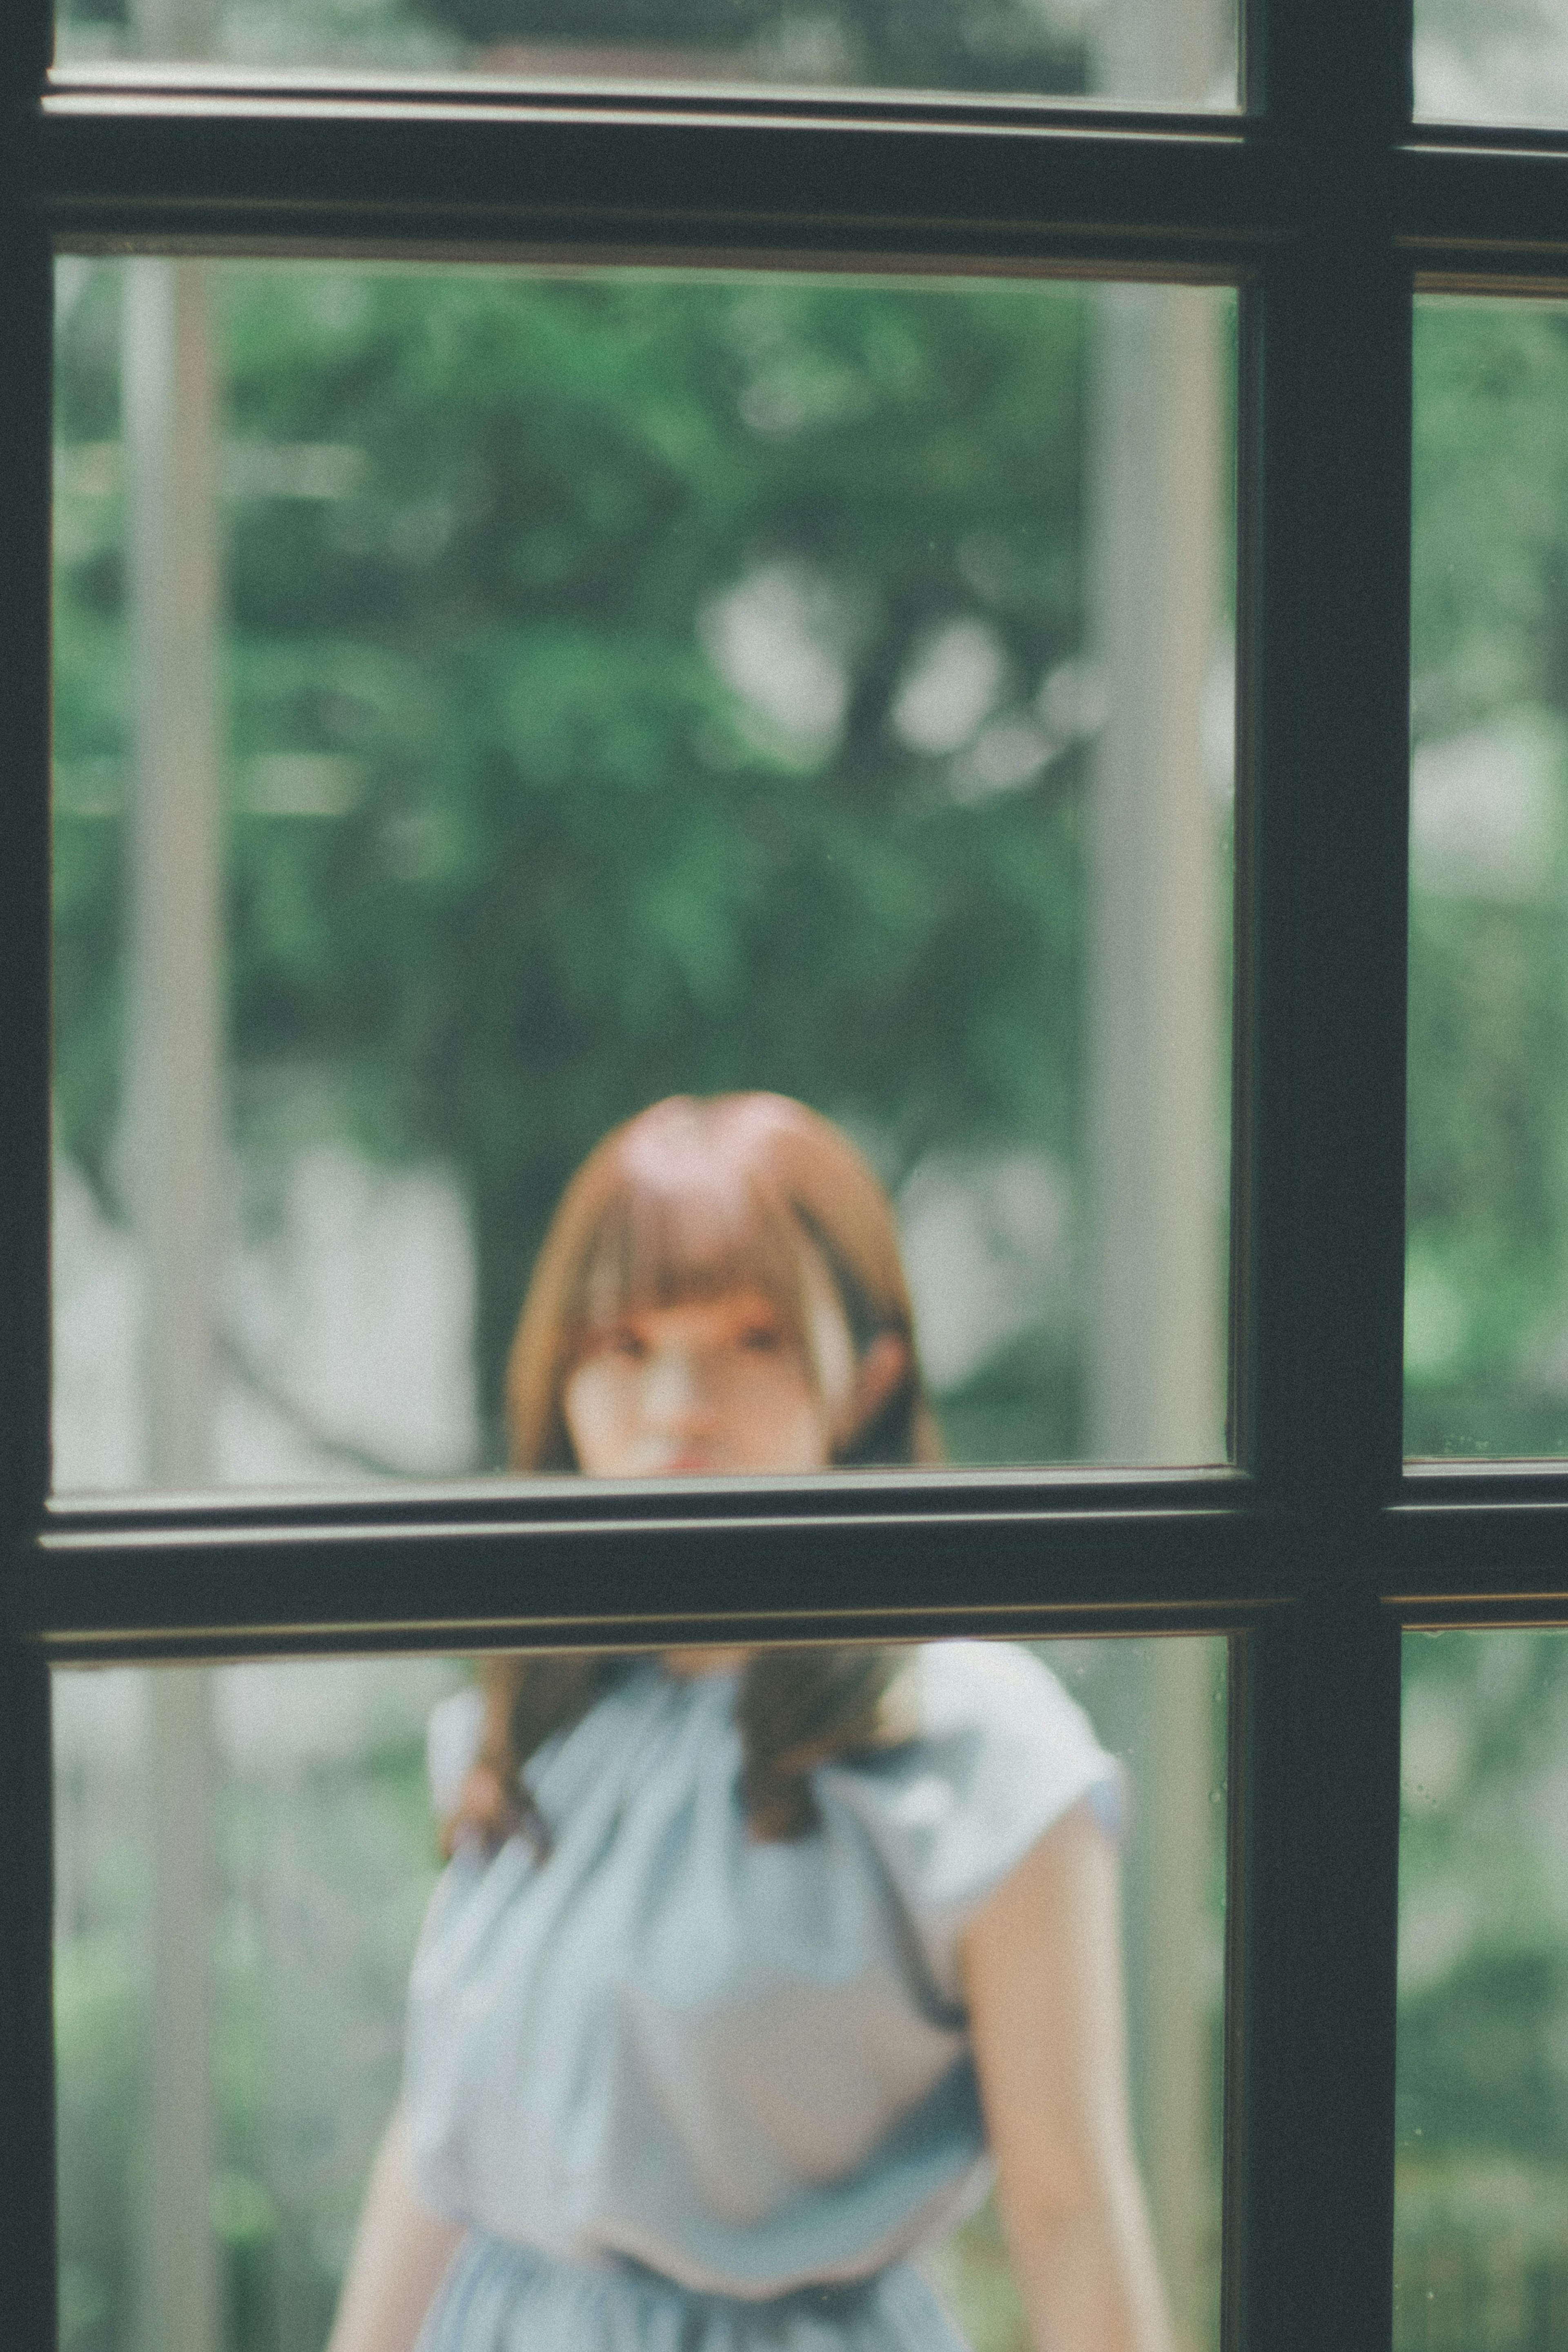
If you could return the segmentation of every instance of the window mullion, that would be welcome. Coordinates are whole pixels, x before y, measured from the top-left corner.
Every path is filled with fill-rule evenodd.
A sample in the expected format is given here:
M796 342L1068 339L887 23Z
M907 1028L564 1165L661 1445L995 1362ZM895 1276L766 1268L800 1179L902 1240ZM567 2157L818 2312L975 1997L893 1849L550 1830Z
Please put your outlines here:
M52 58L54 32L52 0L12 0L0 16L0 120L10 121L33 100Z
M1228 2342L1249 2347L1386 2347L1390 2324L1400 1640L1376 1602L1373 1517L1397 1484L1401 1454L1408 658L1410 287L1394 248L1390 195L1395 146L1408 122L1410 7L1254 0L1246 22L1247 97L1265 112L1264 137L1299 159L1301 229L1249 302L1241 378L1240 770L1254 788L1239 828L1237 1434L1239 1457L1286 1506L1297 1610L1249 1639L1238 1690Z
M1394 244L1395 151L1408 131L1413 0L1336 0L1305 10L1291 0L1243 0L1244 92L1267 143L1295 155L1301 174L1297 235L1274 259L1249 309L1240 375L1239 771L1256 785L1239 824L1236 1384L1238 1455L1266 1485L1330 1516L1374 1506L1392 1491L1402 1453L1405 999L1407 875L1411 287Z
M1411 286L1393 236L1394 156L1409 121L1410 0L1302 9L1291 0L1250 0L1244 34L1248 102L1263 112L1261 135L1301 169L1300 226L1248 301L1240 384L1239 729L1237 1264L1235 1355L1238 1456L1283 1507L1296 1609L1248 1639L1237 1696L1227 2343L1251 2352L1385 2352L1390 2337L1400 1692L1398 1626L1377 1601L1378 1512L1397 1489L1401 1464L1407 852Z
M1225 2347L1242 2352L1387 2352L1391 2329L1400 1662L1399 1627L1368 1593L1320 1597L1239 1643L1233 1691L1230 1958L1227 2083Z
M1388 142L1410 122L1414 0L1323 0L1307 8L1295 0L1241 0L1242 102L1281 133L1307 138L1317 153L1367 141Z
M1375 1507L1396 1490L1401 1461L1408 759L1410 279L1385 228L1329 218L1270 268L1251 309L1243 362L1241 762L1257 784L1242 823L1239 1029L1240 1231L1248 1236L1238 1333L1239 1455L1265 1488L1331 1524Z

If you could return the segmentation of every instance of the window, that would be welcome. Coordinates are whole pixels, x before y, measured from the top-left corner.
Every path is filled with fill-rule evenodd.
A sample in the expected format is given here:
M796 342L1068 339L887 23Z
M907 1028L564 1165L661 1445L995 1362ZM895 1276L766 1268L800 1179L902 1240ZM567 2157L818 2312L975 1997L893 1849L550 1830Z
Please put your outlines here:
M87 2352L156 2338L255 2352L320 2352L339 2294L373 2148L399 2096L412 1962L441 1862L432 1832L426 1736L458 1738L474 1690L461 1660L396 1655L55 1671L56 2045L61 2347ZM1042 1643L1036 1654L1123 1762L1129 1793L1123 1872L1132 2116L1166 2294L1183 2343L1218 2341L1227 1643L1214 1636ZM992 2200L977 2212L936 2220L919 2253L974 2352L1019 2352L1030 2339ZM597 1964L641 1976L635 1937L601 1928L591 1940ZM622 1660L620 1700L671 1684L651 1661ZM750 2047L771 2054L786 2021L758 2021L754 2001L742 2007ZM1030 1684L1033 1661L1009 1643L992 1664ZM809 2116L824 2103L822 2079L807 2065L800 2098ZM701 2053L676 2043L674 2080L701 2068ZM210 2211L213 2226L193 2242L183 2216ZM800 1865L834 1844L805 1840Z
M1232 2347L1377 2347L1390 2340L1400 1627L1565 1620L1567 1488L1551 1467L1402 1467L1411 301L1414 282L1518 295L1568 265L1560 142L1411 129L1409 8L1251 0L1242 30L1244 113L1236 117L885 95L366 86L160 69L73 68L48 84L45 0L13 0L0 38L6 149L0 293L7 323L0 405L4 926L0 926L0 1415L5 1503L3 2086L0 2336L20 2346L55 2341L48 2002L47 1663L474 1644L539 1633L587 1642L971 1630L1228 1633L1235 1643L1224 2331ZM48 1503L48 514L50 261L65 248L864 267L1148 276L1239 284L1239 731L1229 1468L1206 1473L966 1472L652 1498L575 1493L56 1505Z
M1230 289L927 276L66 257L57 264L56 362L54 1490L494 1473L502 1464L502 1363L544 1220L600 1136L659 1097L766 1086L830 1110L857 1136L897 1202L921 1353L948 1462L1223 1462L1233 673L1222 546L1230 539L1235 300Z

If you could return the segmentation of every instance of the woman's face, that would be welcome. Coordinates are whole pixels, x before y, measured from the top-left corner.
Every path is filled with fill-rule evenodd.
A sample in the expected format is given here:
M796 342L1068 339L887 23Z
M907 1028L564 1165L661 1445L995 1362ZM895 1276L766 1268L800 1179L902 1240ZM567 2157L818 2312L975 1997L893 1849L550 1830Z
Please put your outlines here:
M854 1395L856 1367L847 1324L824 1276L812 1268L808 1286L812 1345L810 1357L791 1334L779 1310L760 1290L745 1289L627 1314L591 1339L564 1382L563 1411L579 1466L591 1477L652 1477L675 1475L808 1472L827 1467L845 1430Z

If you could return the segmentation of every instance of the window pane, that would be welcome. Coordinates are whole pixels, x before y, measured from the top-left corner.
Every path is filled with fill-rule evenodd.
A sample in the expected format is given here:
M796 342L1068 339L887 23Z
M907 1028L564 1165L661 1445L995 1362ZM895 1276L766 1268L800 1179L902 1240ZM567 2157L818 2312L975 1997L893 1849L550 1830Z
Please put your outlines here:
M1406 1636L1401 1853L1395 2352L1541 2352L1562 2342L1568 2321L1568 1857L1562 1796L1568 1759L1568 1645L1562 1633L1452 1633Z
M1407 1449L1414 1454L1531 1455L1568 1451L1568 701L1563 655L1568 582L1568 311L1554 304L1430 299L1418 305L1416 329L1414 584L1414 712L1409 1093L1409 1223L1406 1336Z
M1568 21L1555 0L1416 0L1415 95L1417 116L1441 121L1560 127L1568 122Z
M1085 96L1185 108L1234 107L1237 96L1235 0L911 0L893 8L877 0L60 0L58 58L67 67L99 58L212 61L231 67L429 75L470 73L544 87L636 83L740 88L862 89L1024 96Z
M618 2053L591 2091L620 2116L572 2192L579 2252L612 2262L575 2293L622 2293L631 2253L665 2316L692 2305L667 2280L683 2263L785 2285L835 2260L845 2280L912 2255L977 2352L1027 2352L1025 2305L984 2186L961 2009L940 1992L975 1909L1071 1803L1122 1816L1133 2126L1179 2344L1217 2343L1227 1658L1222 1641L936 1644L924 1653L828 1653L847 1761L810 1776L815 1822L800 1838L748 1843L737 1786L736 1680L622 1660L608 1690L529 1685L536 1722L569 1721L530 1765L540 1863L517 1836L486 1865L473 1831L428 1929L412 2001L410 2105L424 2147L444 2147L436 2083L486 1989L453 1947L476 1899L493 1906L493 1941L528 1994L504 2012L545 2020L548 2046L534 2063L509 2032L480 2068L554 2147L555 2054L585 2031ZM439 1869L425 1742L448 1809L463 1781L480 1697L456 1661L342 1660L220 1669L59 1671L55 1678L61 2342L67 2352L129 2352L177 2340L186 2352L319 2352L330 2323L372 2155L400 2093L407 1972ZM839 2080L868 2031L899 2081L861 2136L873 2148L939 2085L910 2158L890 2161L878 2240L855 2185L870 2158L824 2155L818 2143L856 2130ZM721 2126L734 2167L771 2162L779 2178L746 2217L712 2218L699 2188L652 2211L638 2154L697 2182ZM509 2198L512 2237L545 2247L560 2293L562 2189L521 2175L464 2193L491 2222ZM772 1654L772 1722L825 1684L822 1652ZM864 1665L880 1655L892 1687L866 1744ZM532 2352L577 2352L598 2337L539 2324ZM612 1798L623 1808L584 1864L583 1819ZM945 1809L938 1847L909 1835L910 1801ZM555 1923L527 1960L518 1942L549 1892ZM643 1909L637 1853L655 1854L659 1900ZM457 2136L470 2147L486 2118L459 2097ZM808 1985L856 1985L854 2024L841 1999ZM779 2064L819 2087L782 2096ZM836 2186L808 2200L800 2184L813 2168ZM817 2315L847 2327L852 2292ZM451 2175L428 2153L425 2195ZM638 1843L656 1811L661 1841Z
M573 1465L504 1430L505 1367L528 1274L562 1187L607 1129L664 1097L767 1088L813 1106L855 1141L894 1205L853 1210L836 1176L807 1216L860 1350L891 1320L901 1245L925 1380L949 1460L1222 1460L1229 1049L1231 297L1205 289L80 260L61 263L57 640L57 1487L72 1490L298 1483ZM722 1287L780 1292L793 1282L752 1202ZM688 1294L708 1235L653 1272L647 1234L621 1267L643 1304ZM897 1460L916 1451L854 1405L825 1455ZM570 1282L553 1309L556 1389L589 1308ZM706 1467L806 1467L746 1444Z

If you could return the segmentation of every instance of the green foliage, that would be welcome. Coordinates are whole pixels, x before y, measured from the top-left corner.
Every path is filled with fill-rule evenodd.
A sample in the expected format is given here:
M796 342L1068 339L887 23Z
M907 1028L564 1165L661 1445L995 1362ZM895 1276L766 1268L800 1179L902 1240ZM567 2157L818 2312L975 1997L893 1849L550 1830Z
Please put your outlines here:
M1417 308L1413 597L1417 815L1411 928L1406 1440L1415 1454L1531 1454L1568 1451L1568 1382L1562 1360L1568 1320L1568 317L1535 304L1432 301ZM1458 743L1473 803L1449 818L1478 838L1424 859L1420 802L1422 746ZM1506 869L1488 869L1485 835L1511 823L1517 835Z
M1401 1829L1400 2006L1396 2111L1399 2239L1418 2278L1421 2250L1433 2245L1517 2276L1525 2256L1568 2256L1568 2200L1562 2189L1568 2137L1568 1855L1562 1835L1563 1759L1568 1749L1568 1645L1561 1633L1407 1634L1405 1644L1404 1806Z
M1546 1454L1568 1450L1568 1395L1531 1375L1531 1347L1549 1345L1568 1304L1568 1199L1564 1097L1559 1075L1568 1065L1568 930L1559 909L1431 900L1416 897L1411 913L1409 1219L1410 1344L1406 1437L1414 1453ZM1438 1323L1435 1376L1427 1376L1419 1353L1426 1317Z
M665 1092L764 1085L808 1097L874 1136L892 1175L931 1145L1025 1140L1073 1161L1080 1129L1081 769L1071 751L1023 789L961 800L944 761L903 740L889 714L934 633L959 619L981 624L1001 652L1003 709L1019 709L1081 640L1078 473L1085 317L1080 296L1034 285L954 287L246 267L220 278L227 435L235 447L317 451L335 494L246 496L242 464L227 541L229 1028L242 1149L265 1156L279 1096L258 1073L329 1070L338 1118L382 1157L439 1156L460 1171L475 1213L487 1402L543 1223L570 1171L610 1124ZM58 1097L62 1136L108 1194L117 1110L120 870L114 818L72 814L72 782L126 752L114 501L68 499L57 623L60 835ZM819 666L840 677L842 718L800 718L739 689L712 650L727 600L763 584L795 600ZM114 350L101 272L66 331L60 419L67 449L106 426ZM337 813L279 814L303 775Z
M61 2241L59 2352L119 2352L120 2315L130 2307L134 2270L135 2137L142 2095L142 2040L135 2029L143 1987L137 1955L121 1927L116 1931L63 1938L57 1948L54 1990L57 2082L57 2141L66 2220Z
M358 64L417 69L469 66L504 72L614 74L634 79L692 73L704 79L867 83L875 87L1071 93L1084 89L1089 65L1082 0L971 0L961 9L946 0L211 0L203 49L256 65ZM128 43L135 16L128 0L59 0L66 56L86 45L117 48Z
M281 1753L213 1776L213 1904L193 1930L210 1937L215 2002L213 2043L216 2155L211 2215L219 2253L225 2352L317 2352L329 2327L371 2152L396 2097L407 1965L437 1864L418 1721L431 1695L452 1677L423 1664L382 1670L384 1705L413 1717L413 1728L388 1727L353 1756L290 1761L276 1720L271 1738ZM150 2012L151 1856L137 1811L145 1760L139 1751L117 1775L100 1761L71 1784L60 1819L77 1914L59 1923L55 1975L62 2318L59 2352L131 2352L145 2187L141 2169ZM272 1714L282 1720L288 1694L277 1692Z
M1557 307L1500 301L1431 301L1416 312L1413 635L1418 734L1449 734L1513 702L1544 700L1562 708L1566 685L1564 625L1568 619L1568 318Z

